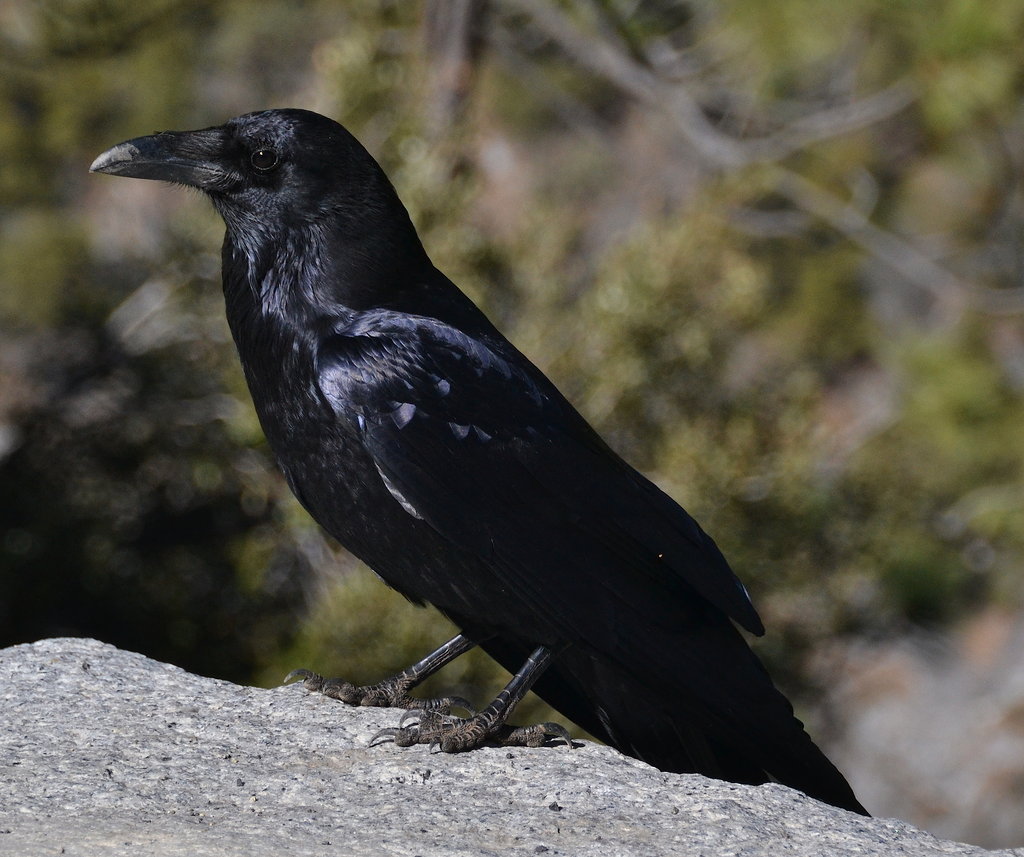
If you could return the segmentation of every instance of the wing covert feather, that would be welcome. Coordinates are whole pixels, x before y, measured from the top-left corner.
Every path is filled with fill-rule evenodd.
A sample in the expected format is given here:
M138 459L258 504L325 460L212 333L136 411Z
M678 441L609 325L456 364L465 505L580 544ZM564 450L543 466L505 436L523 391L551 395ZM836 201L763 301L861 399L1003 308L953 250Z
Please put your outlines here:
M339 413L356 412L364 444L389 491L405 510L433 526L440 534L487 557L529 595L539 610L561 597L578 601L584 588L593 587L587 597L607 596L648 615L651 621L674 621L673 604L683 605L697 593L755 635L764 630L746 592L713 542L681 507L612 452L552 385L504 340L488 344L432 319L381 313L376 317L334 332L321 346L318 375L322 392Z

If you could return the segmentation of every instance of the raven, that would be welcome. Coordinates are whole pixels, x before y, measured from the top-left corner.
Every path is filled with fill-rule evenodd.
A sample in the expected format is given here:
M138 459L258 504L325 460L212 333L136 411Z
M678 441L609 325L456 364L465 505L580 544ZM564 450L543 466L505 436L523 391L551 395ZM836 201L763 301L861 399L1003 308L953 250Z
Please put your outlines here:
M416 603L431 603L451 619L462 632L420 662L378 685L362 688L299 669L307 687L350 702L424 708L419 723L384 731L399 744L438 743L444 752L468 749L489 741L536 746L549 737L569 739L557 723L514 728L505 723L513 707L531 687L551 706L609 745L666 771L699 773L739 783L781 782L838 807L866 814L842 775L815 745L733 623L758 636L765 631L747 593L713 541L679 505L615 454L553 385L428 258L407 211L378 163L344 127L314 112L287 108L246 114L217 127L141 137L116 145L95 159L91 171L183 184L204 191L227 225L221 258L227 317L263 430L294 494L317 522L389 585ZM514 675L490 707L462 719L446 713L460 698L416 702L407 692L428 675L477 644Z

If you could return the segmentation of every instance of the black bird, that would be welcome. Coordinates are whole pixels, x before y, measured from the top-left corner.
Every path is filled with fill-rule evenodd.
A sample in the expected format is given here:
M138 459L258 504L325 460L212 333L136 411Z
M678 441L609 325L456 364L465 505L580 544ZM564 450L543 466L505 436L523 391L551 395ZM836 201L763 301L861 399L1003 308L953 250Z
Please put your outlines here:
M227 224L222 261L227 316L259 418L279 464L299 501L330 534L409 600L436 606L463 632L413 667L373 687L361 688L299 670L307 686L356 703L413 707L409 688L477 644L515 676L489 708L465 719L426 710L418 724L387 731L399 744L438 742L444 751L466 750L488 740L537 745L547 737L567 737L555 723L512 729L504 721L530 687L558 711L620 751L667 771L694 772L741 783L779 781L833 805L867 814L843 777L810 738L732 622L759 636L765 630L745 590L713 541L681 507L612 451L546 377L519 352L429 259L402 202L377 162L342 125L312 112L290 109L250 113L213 128L140 137L115 146L95 159L92 171L178 183L203 190Z

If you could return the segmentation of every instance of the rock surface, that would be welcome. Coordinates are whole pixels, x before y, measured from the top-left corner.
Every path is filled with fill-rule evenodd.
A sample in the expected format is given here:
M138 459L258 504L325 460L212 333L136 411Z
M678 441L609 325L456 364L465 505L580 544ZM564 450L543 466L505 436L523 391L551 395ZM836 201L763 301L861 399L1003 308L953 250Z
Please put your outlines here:
M399 718L395 710L351 708L292 686L264 690L208 679L92 640L56 639L0 650L0 855L149 855L281 857L296 855L645 855L788 855L1024 855L1024 850L994 852L937 839L901 821L863 818L818 803L783 786L744 787L691 776L665 774L604 747L482 750L450 757L425 748L368 747L368 737Z

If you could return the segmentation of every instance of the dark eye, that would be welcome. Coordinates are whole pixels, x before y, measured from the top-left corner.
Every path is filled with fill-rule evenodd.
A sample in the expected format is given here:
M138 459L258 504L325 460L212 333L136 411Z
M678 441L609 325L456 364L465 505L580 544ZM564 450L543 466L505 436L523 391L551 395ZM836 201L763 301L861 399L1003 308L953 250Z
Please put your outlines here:
M262 147L253 151L250 156L250 161L252 165L257 171L266 172L272 170L279 164L280 160L278 153L275 149L267 147Z

